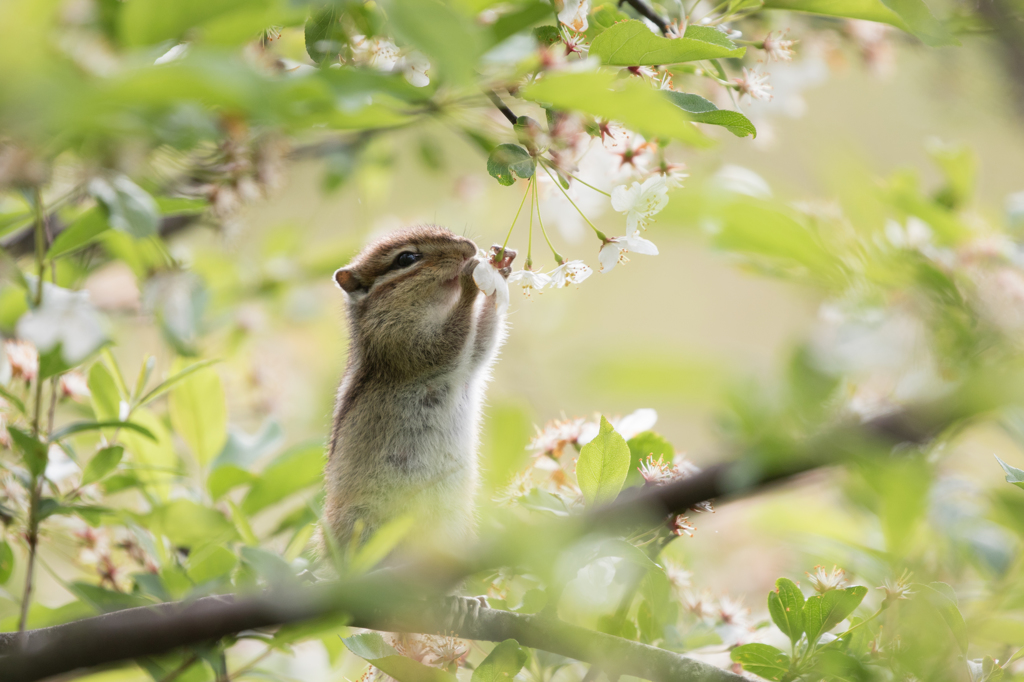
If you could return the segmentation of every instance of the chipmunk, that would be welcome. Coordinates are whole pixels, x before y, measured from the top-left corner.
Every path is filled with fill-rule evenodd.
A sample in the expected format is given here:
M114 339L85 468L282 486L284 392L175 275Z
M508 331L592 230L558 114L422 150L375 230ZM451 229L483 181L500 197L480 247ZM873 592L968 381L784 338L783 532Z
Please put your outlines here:
M345 548L358 530L365 537L385 523L404 514L412 514L416 524L409 536L417 546L458 547L475 536L474 498L478 478L476 456L482 402L491 367L506 336L504 311L497 308L494 294L486 297L474 282L473 271L481 265L474 242L438 226L422 226L393 232L367 246L351 263L335 272L334 281L347 295L350 342L348 362L337 395L325 475L326 500L322 530L338 548ZM514 251L504 250L501 272L507 278Z

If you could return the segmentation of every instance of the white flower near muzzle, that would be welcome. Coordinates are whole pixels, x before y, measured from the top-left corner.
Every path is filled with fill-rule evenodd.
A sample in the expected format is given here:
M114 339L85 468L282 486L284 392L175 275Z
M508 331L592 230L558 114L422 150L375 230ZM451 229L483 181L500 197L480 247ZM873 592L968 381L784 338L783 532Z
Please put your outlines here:
M627 231L631 234L635 234L638 230L646 228L647 223L652 216L660 212L668 204L668 186L665 177L656 175L646 180L642 183L633 182L631 186L622 185L614 188L611 194L611 203L614 210L626 214L627 220Z
M480 256L480 261L473 273L473 278L478 288L488 296L495 295L495 306L501 312L508 307L510 297L508 283L486 254Z
M598 258L601 264L601 272L607 272L614 268L616 264L628 262L626 254L630 252L646 255L658 255L658 250L655 243L635 235L611 238L604 244L600 250Z
M590 4L589 0L564 0L563 3L556 3L556 8L561 4L561 9L557 12L557 17L562 24L572 29L578 33L585 32L588 28L588 16L590 12Z

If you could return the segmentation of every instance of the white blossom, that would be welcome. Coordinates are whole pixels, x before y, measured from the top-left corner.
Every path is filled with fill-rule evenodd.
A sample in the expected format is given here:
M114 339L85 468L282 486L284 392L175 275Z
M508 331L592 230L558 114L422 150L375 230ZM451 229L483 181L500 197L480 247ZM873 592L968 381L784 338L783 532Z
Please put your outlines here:
M32 343L42 353L47 353L60 346L63 360L69 365L75 365L84 360L107 340L98 312L91 303L87 292L72 291L44 282L42 302L40 306L25 313L18 322L17 331L19 337Z
M551 277L551 286L554 288L562 288L571 284L579 284L589 277L594 271L582 261L578 260L573 260L564 263L555 268L552 272L547 274Z
M767 57L768 61L791 61L794 54L792 46L796 41L784 39L785 32L780 32L777 36L773 36L773 32L769 32L764 39L762 45Z
M514 272L508 278L508 283L519 283L522 288L525 295L529 298L534 290L540 291L551 283L551 277L546 274L526 269Z
M647 255L658 255L658 250L655 244L636 235L611 238L601 248L599 254L599 260L601 264L601 272L607 272L614 268L616 264L629 261L625 254L632 252Z
M430 84L430 80L427 74L430 68L430 63L424 55L417 51L413 51L403 57L400 63L403 68L404 76L409 83L416 87L424 87Z
M564 0L563 6L557 15L560 22L579 33L587 30L589 25L587 18L590 12L590 0Z
M478 265L473 272L473 278L479 289L488 296L496 295L495 304L498 310L505 310L509 303L509 290L507 281L498 270L487 255L482 254Z
M646 227L649 218L662 210L668 202L668 186L664 176L654 176L641 183L633 182L631 186L622 185L614 188L611 194L611 202L613 209L626 214L627 218L627 229L629 233L634 234L639 230Z
M768 101L772 98L771 92L772 86L767 82L768 74L755 71L743 67L742 72L742 77L734 78L733 81L737 86L742 98L749 103L752 99Z

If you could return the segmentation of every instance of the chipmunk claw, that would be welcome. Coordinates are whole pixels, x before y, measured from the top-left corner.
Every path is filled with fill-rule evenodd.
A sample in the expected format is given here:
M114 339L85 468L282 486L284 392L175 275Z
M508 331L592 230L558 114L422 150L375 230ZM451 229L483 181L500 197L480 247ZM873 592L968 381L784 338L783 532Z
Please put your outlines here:
M450 596L444 598L441 606L445 628L445 632L460 632L465 627L475 622L479 616L481 608L490 608L485 595L472 597Z
M517 251L507 247L503 247L499 245L492 245L491 250L496 268L503 277L507 278L511 273L511 264L517 255ZM500 261L497 260L499 256L503 256Z

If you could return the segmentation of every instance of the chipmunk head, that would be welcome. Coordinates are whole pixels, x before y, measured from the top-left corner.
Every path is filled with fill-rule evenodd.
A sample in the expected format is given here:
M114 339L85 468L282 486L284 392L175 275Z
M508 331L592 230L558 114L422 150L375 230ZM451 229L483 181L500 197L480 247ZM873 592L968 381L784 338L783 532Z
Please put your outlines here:
M441 323L460 295L460 274L466 263L476 255L477 248L473 241L439 226L418 226L390 233L367 246L351 263L335 272L334 281L347 295L353 332L369 343L390 338L411 342L420 334L430 333L432 328Z

